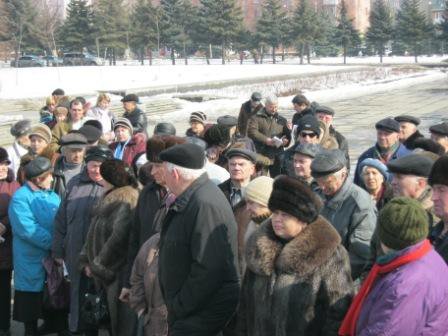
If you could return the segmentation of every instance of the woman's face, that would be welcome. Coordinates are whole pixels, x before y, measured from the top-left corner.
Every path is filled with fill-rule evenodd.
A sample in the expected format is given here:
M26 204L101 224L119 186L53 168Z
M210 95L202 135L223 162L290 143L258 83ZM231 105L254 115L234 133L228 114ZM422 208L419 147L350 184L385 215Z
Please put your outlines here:
M362 175L364 183L366 187L369 192L374 192L378 190L382 185L384 181L384 177L383 176L376 168L372 167L366 167L364 170Z
M200 135L203 133L205 127L204 126L202 123L195 121L191 121L193 122L190 122L191 129L193 133L199 136Z
M282 239L289 240L294 238L305 228L306 224L295 217L287 213L280 210L275 210L272 215L272 225L275 235Z
M37 185L41 188L47 190L51 188L51 185L53 181L53 174L51 173L49 173L45 175L36 179L38 180L34 183Z
M115 132L116 140L119 142L124 142L128 140L131 136L130 134L130 130L128 128L120 126L117 126L114 131Z
M6 179L6 178L8 174L8 164L5 162L0 162L0 180L2 180Z
M98 104L98 108L99 107L104 110L108 108L110 103L109 102L107 99L105 99L101 100Z
M47 146L49 144L41 137L36 135L32 135L30 138L30 145L31 151L35 154L40 155Z

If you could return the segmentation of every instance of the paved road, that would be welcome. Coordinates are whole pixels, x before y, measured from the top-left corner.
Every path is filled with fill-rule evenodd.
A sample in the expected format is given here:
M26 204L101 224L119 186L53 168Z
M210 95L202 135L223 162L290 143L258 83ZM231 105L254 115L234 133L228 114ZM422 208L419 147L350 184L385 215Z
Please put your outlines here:
M375 133L374 124L384 117L407 113L422 118L421 130L424 134L428 134L428 129L430 125L437 123L444 119L448 120L448 80L422 84L409 87L388 92L377 93L348 100L336 101L329 103L336 111L335 124L337 130L344 134L349 141L351 161L355 164L360 153L372 145L375 141ZM183 134L188 126L187 122L180 122L176 120L169 120L176 124L179 134ZM21 325L13 322L12 336L18 336L23 334ZM285 114L285 117L291 118L292 112ZM229 113L229 111L223 111L223 113Z

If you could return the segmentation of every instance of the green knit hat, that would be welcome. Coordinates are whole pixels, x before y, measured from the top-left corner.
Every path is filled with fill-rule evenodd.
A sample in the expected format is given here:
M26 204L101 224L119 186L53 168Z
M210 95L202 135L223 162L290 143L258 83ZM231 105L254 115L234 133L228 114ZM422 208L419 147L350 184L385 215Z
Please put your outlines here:
M388 247L395 250L400 250L415 244L425 239L428 234L428 215L419 202L413 199L405 197L398 197L393 199L380 211L378 219L378 234L381 242Z

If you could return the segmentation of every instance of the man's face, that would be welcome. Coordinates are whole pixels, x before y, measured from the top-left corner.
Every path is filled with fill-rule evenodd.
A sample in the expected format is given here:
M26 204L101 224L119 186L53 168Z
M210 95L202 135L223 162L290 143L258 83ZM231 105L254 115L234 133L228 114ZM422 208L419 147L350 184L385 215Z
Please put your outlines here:
M299 153L295 153L293 159L294 170L297 177L301 177L307 179L311 177L311 164L313 160L311 157Z
M130 130L128 128L120 126L117 126L114 131L116 138L117 141L120 142L124 142L128 140L131 136L130 134Z
M72 104L70 111L70 116L72 121L74 122L78 121L82 119L84 115L84 111L83 106L80 102L79 104Z
M129 102L123 102L123 107L126 112L133 112L131 111L135 110L136 106L136 102L131 101Z
M380 148L388 149L390 148L399 141L399 133L395 132L391 132L379 129L377 131L377 142Z
M27 148L30 146L30 139L28 135L23 135L19 137L18 136L17 141L22 147Z
M316 117L327 125L332 125L333 120L333 116L329 114L323 113L318 112L317 114L316 112Z
M166 187L172 192L174 192L175 189L176 191L176 185L180 184L179 183L179 180L177 179L177 175L175 171L170 171L168 168L168 164L167 162L163 162L163 179L164 177Z
M448 186L443 185L439 184L435 184L432 188L433 193L432 194L432 199L434 203L434 211L435 215L446 220L448 216Z
M307 108L307 105L304 103L293 103L293 108L296 112L300 113Z
M268 207L262 205L249 199L246 199L246 209L248 212L250 216L250 218L254 218L262 216L269 213L270 212L268 208Z
M278 109L278 103L267 103L265 106L266 111L271 114L273 114L277 113Z
M102 163L101 161L96 161L92 160L87 163L87 173L90 179L95 182L99 182L103 179L100 173L100 167Z
M163 186L165 186L165 176L164 172L163 163L159 163L156 162L152 163L151 171L151 175L155 182L160 185Z
M45 148L47 147L48 143L41 137L36 135L32 135L30 138L30 145L31 151L35 154L40 155Z
M408 122L400 122L400 127L399 140L403 142L404 141L417 131L417 128L415 124Z
M435 133L431 133L431 140L432 140L438 143L445 148L445 153L447 153L448 151L448 136L443 135L441 134Z
M423 186L423 179L419 177L413 175L397 174L393 174L392 182L391 183L393 190L394 196L398 197L400 196L412 198L414 199L419 197L421 192L422 188L426 186L425 182Z
M196 121L191 121L193 122L190 122L191 129L193 133L197 135L201 135L203 133L205 126L204 128L204 124L201 123Z
M242 157L236 156L230 158L228 162L230 177L232 180L239 181L248 181L255 172L255 165L250 161Z
M324 194L324 195L328 196L332 196L336 194L342 186L344 181L344 177L338 177L334 175L330 175L322 177L316 178L316 181L319 186Z
M84 159L85 149L83 148L65 148L64 151L65 158L68 163L75 164L80 164L82 163Z
M300 131L298 135L298 140L300 144L318 144L319 142L319 138L317 134L311 131Z

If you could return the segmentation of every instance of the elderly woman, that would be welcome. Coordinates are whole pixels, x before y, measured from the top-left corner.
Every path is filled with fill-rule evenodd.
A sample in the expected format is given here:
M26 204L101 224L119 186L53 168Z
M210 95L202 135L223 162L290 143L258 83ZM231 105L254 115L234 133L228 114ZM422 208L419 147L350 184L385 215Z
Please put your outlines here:
M352 283L348 253L341 244L341 238L332 225L319 215L317 196L301 181L282 175L275 180L268 205L273 217L263 223L250 237L246 246L246 255L247 267L242 286L240 306L237 317L237 331L243 335L253 336L290 335L335 335L350 304L352 293Z
M140 132L133 135L133 127L130 121L126 118L116 118L113 128L115 135L116 141L110 144L109 146L113 152L114 158L124 161L128 166L132 167L134 163L134 159L136 159L146 152L146 138L144 134Z
M8 157L8 153L5 149L0 147L0 335L8 335L10 327L11 297L12 258L12 239L11 228L8 213L8 207L12 196L20 186L13 178L13 172L7 167L11 163Z
M339 331L341 336L410 335L447 335L448 305L448 269L446 263L434 249L426 238L428 234L428 215L417 201L403 196L392 200L383 208L378 217L378 235L384 255L377 257L376 262L354 299Z
M124 287L126 259L128 250L129 235L139 194L135 177L130 173L130 169L122 160L111 159L101 163L100 173L104 180L103 184L106 191L104 197L100 200L98 205L93 211L94 215L91 222L84 246L79 258L81 267L88 277L92 277L95 281L106 293L110 317L110 329L113 336L120 336L133 335L134 328L136 321L136 316L126 303L119 300L120 290Z
M52 169L50 161L43 157L38 157L26 164L25 171L26 182L13 196L9 208L9 217L12 229L13 237L14 285L15 289L13 319L25 323L25 335L37 335L37 320L42 317L43 295L45 272L42 260L50 254L53 232L53 221L59 206L60 200L59 196L50 189L52 181Z
M393 190L389 182L389 172L387 166L380 161L376 159L369 158L361 162L360 167L363 184L363 188L370 194L375 203L378 210L381 210L393 197Z

